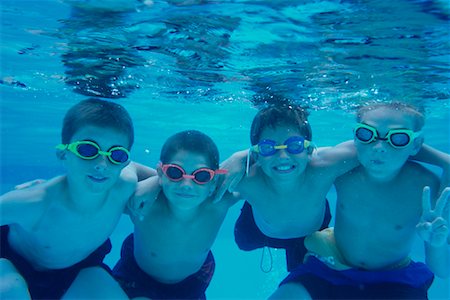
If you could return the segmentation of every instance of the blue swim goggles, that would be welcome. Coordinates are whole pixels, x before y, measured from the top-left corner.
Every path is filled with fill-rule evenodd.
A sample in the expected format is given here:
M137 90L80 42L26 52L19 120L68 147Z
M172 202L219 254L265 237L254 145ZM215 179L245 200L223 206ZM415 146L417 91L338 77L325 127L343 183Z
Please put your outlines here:
M311 142L300 136L292 136L286 140L283 144L277 146L276 141L266 139L261 141L257 144L251 147L251 151L255 152L265 157L274 155L278 150L285 149L288 153L293 154L299 154L303 152L307 148L311 145Z

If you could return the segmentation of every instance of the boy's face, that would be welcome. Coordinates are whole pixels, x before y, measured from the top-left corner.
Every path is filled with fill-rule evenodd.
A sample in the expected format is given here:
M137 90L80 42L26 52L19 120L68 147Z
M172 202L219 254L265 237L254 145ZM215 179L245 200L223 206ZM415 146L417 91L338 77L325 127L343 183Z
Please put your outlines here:
M215 189L216 185L215 177L210 181L203 184L196 183L192 178L182 178L177 181L172 180L158 168L158 173L160 177L160 182L164 193L169 202L176 207L180 209L187 210L197 207L209 197ZM186 175L192 175L194 171L203 168L210 168L208 161L203 155L182 150L176 153L167 164L173 164L182 168ZM181 170L177 169L177 175L179 175Z
M306 147L301 153L293 154L287 151L287 149L278 149L274 154L269 156L257 155L257 163L269 178L283 180L295 179L304 172L305 169L309 160L308 150ZM269 140L274 141L278 145L283 145L290 137L303 137L295 127L289 126L279 126L275 128L266 128L261 132L260 142L264 140Z
M401 148L395 148L388 143L388 141L377 139L370 143L363 143L355 137L355 145L357 149L358 159L367 172L373 177L383 179L389 178L395 175L402 167L411 155L415 155L421 147L421 137L412 142L408 146ZM400 111L396 111L388 108L379 108L375 110L369 111L362 116L360 123L368 125L374 128L378 133L379 137L385 138L389 131L393 129L405 129L414 130L414 121L413 117Z
M100 193L109 191L117 181L123 168L129 163L113 164L106 156L100 155L93 159L82 159L66 149L62 154L70 181L85 186L87 190L93 193ZM88 125L79 129L71 139L71 143L78 141L91 141L98 145L102 151L107 151L115 146L122 146L129 150L128 139L126 135L113 129Z

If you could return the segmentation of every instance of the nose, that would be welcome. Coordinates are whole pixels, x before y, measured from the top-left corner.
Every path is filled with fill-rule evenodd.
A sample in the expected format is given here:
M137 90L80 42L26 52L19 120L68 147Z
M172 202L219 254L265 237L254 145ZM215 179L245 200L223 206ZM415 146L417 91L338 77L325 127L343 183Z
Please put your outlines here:
M100 155L96 158L95 159L95 170L99 171L104 170L107 168L108 162L108 158L106 156Z
M180 182L180 186L187 189L187 188L191 188L192 187L194 183L192 179L188 177L183 177L181 181Z
M386 152L386 147L388 147L389 146L387 142L387 141L379 139L373 142L374 143L373 147L374 151L383 153Z
M289 152L288 154L287 149L279 149L278 152L278 157L281 158L289 158Z

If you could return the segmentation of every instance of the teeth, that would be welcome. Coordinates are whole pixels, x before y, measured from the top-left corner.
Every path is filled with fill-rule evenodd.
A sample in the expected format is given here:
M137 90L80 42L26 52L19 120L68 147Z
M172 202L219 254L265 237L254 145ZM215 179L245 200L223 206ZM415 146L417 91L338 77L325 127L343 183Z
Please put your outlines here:
M280 166L276 167L277 170L284 171L290 170L292 167L293 166L287 165L283 166Z

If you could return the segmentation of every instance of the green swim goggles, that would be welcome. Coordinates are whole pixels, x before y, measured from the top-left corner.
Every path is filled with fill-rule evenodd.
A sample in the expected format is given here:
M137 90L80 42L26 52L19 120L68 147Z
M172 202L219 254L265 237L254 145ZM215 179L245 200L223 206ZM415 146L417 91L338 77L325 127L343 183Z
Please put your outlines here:
M68 144L60 144L56 146L57 149L62 150L68 150L73 153L77 156L81 158L86 160L90 160L94 159L100 155L105 156L109 159L110 162L117 165L125 163L129 160L130 155L129 151L125 148L121 146L115 146L111 147L108 151L102 151L98 144L92 141L78 141Z
M373 127L366 124L358 123L354 129L354 134L356 139L362 143L367 144L371 143L377 140L387 141L391 146L398 149L400 148L404 148L410 145L412 141L421 135L422 133L421 131L415 132L411 130L407 129L390 129L384 138L380 138L378 131Z

